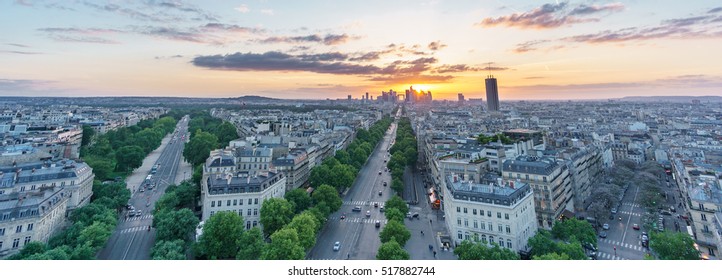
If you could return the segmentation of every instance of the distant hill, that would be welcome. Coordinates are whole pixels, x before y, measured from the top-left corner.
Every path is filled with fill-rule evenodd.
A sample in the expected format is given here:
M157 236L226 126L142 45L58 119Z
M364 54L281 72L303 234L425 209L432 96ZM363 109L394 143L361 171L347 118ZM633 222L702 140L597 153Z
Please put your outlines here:
M279 99L265 97L259 96L251 95L249 96L242 96L230 99L234 99L238 101L247 102L265 102L278 101Z
M686 103L691 103L692 100L699 100L703 103L709 102L716 103L722 102L722 96L630 96L618 99L619 101L640 102L663 102Z

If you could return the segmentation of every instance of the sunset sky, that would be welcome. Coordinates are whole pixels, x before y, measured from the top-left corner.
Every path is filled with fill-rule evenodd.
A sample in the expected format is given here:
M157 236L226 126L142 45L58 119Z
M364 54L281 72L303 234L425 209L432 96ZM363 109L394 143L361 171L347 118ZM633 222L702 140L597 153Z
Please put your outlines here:
M613 98L637 95L722 95L722 4L718 1L441 1L265 1L99 1L69 0L63 1L1 0L0 5L0 96L140 96L229 97L245 95L307 99L344 98L350 93L356 99L366 92L376 96L383 90L393 89L400 92L411 86L431 90L435 99L455 99L459 91L469 98L485 98L484 79L490 72L498 79L500 99L580 99Z

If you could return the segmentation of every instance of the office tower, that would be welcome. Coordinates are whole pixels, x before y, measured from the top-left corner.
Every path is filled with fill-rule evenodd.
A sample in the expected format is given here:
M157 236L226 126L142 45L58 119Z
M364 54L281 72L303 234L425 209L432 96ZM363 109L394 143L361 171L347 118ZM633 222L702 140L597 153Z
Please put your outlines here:
M458 93L458 101L459 103L463 103L465 100L465 98L463 94L462 93Z
M351 100L352 98L351 94L350 96L349 94L347 97L348 100Z
M369 94L367 91L365 94L365 99L368 100L369 100Z
M487 103L488 111L499 111L499 101L498 94L497 79L490 75L485 80L486 85L486 89Z

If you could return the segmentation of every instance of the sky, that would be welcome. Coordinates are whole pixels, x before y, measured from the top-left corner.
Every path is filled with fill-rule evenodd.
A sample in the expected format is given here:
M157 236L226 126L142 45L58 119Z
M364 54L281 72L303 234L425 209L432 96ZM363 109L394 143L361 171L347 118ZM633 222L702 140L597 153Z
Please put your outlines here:
M253 0L239 1L173 1L169 0L113 1L69 0L61 1L0 0L0 96L132 96L231 97L250 95L296 99L359 98L366 92L373 96L381 95L381 90L402 92L409 87L431 91L434 99L455 100L460 92L467 98L485 98L484 80L489 74L498 78L500 100L601 99L629 96L722 95L722 4L718 1L468 1L464 0L386 1L381 0L347 1L314 0L298 1Z

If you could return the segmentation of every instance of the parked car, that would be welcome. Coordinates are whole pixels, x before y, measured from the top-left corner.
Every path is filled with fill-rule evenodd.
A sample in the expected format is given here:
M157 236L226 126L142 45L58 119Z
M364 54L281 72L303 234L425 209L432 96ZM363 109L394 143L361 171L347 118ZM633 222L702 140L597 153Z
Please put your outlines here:
M136 214L137 213L133 210L131 210L128 212L128 216L131 217L135 216Z
M599 237L601 238L605 238L607 237L607 233L606 231L602 231L599 233Z
M412 213L410 212L409 211L406 215L406 217L410 219L412 217Z
M352 211L355 212L361 212L362 210L360 206L356 206L354 207L353 207Z
M340 243L339 241L336 241L333 246L333 250L335 251L339 251L340 249L341 244Z
M418 212L414 212L411 216L411 218L419 218L419 213Z
M583 243L583 247L588 250L593 251L597 251L597 247L592 244L588 242L584 242L586 243Z
M633 224L633 226L632 226L634 230L640 230L640 226L637 224Z
M603 224L602 228L605 230L609 230L609 228L610 228L608 223L604 223L606 224Z
M672 215L672 213L666 210L662 210L661 212L660 210L660 214L670 216Z
M137 216L141 216L142 214L142 210L137 210L136 213Z
M615 207L616 208L612 208L611 211L612 214L617 214L617 208Z
M671 206L669 209L669 211L676 213L676 210L674 206Z

